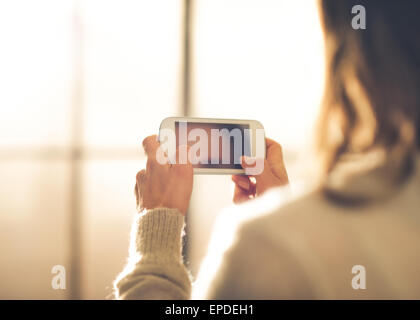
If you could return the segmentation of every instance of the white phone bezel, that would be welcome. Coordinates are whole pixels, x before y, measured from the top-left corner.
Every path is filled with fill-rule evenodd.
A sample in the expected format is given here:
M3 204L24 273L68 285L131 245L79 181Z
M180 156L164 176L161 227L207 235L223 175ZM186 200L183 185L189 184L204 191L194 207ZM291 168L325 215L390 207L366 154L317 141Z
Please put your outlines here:
M224 119L212 118L183 117L182 117L168 117L163 120L160 125L159 132L159 141L160 139L160 133L162 129L172 129L175 133L175 122L208 123L235 124L248 125L252 133L251 135L252 139L251 144L251 156L258 158L265 158L266 154L265 153L266 148L265 145L265 131L264 134L264 146L260 152L262 154L257 154L258 151L256 147L256 137L255 130L260 129L264 130L263 125L259 121L255 120ZM200 168L194 168L194 174L245 174L245 171L242 169Z

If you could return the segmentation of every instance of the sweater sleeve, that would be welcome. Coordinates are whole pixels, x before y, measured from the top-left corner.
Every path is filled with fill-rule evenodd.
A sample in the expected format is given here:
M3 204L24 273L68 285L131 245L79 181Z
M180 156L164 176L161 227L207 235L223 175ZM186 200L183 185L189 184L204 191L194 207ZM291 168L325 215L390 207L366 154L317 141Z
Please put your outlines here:
M114 285L116 299L189 299L191 290L191 282L189 274L182 261L181 246L184 218L176 209L159 208L151 210L137 217L132 229L131 238L129 260L127 265L124 270L117 278Z
M307 298L312 297L313 292L297 254L287 242L274 241L267 235L264 226L254 220L247 220L245 216L254 212L259 203L255 202L253 206L239 207L234 210L226 210L215 225L206 257L202 264L192 293L190 275L182 261L181 246L184 218L177 210L164 208L151 210L137 217L132 230L129 260L127 266L115 282L115 294L117 299L168 299L172 300L197 299L274 299ZM238 223L245 218L246 222Z

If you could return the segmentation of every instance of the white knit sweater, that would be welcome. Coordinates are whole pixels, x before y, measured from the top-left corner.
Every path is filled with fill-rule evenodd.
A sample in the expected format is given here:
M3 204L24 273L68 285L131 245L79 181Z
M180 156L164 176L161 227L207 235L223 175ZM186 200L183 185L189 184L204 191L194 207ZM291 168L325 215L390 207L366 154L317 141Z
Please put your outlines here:
M152 210L138 217L133 225L133 241L128 265L115 282L116 297L122 299L184 299L197 298L220 299L314 299L420 298L420 175L418 171L398 190L390 189L382 179L387 173L383 172L367 175L346 183L345 188L350 194L369 195L379 198L371 204L359 207L340 206L328 200L317 190L306 191L292 197L282 189L275 189L262 197L246 204L229 208L223 212L214 229L208 252L192 290L191 279L181 257L181 240L185 218L176 210L164 208ZM366 289L354 289L352 285L352 267L360 264L366 271Z

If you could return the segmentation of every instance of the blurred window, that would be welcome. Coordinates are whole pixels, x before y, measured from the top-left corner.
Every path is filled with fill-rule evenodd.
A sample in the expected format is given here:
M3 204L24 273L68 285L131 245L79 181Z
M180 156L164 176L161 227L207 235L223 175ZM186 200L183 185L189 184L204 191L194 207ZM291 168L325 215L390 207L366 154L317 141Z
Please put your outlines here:
M0 177L2 185L0 196L0 254L4 259L0 265L0 298L103 298L111 295L112 281L124 265L128 250L128 233L135 208L133 194L136 172L145 164L140 141L147 135L156 133L162 117L180 115L178 96L181 22L181 0L142 1L90 0L14 0L0 2ZM57 291L51 288L51 268L57 264L65 266L67 274L67 290Z

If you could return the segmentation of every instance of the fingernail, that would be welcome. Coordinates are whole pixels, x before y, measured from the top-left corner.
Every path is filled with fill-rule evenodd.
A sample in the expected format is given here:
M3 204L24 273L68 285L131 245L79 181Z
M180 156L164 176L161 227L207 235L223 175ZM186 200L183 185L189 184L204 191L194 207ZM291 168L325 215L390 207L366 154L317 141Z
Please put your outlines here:
M247 156L243 156L243 163L245 163L247 165L251 165L255 163L255 158L254 158Z

